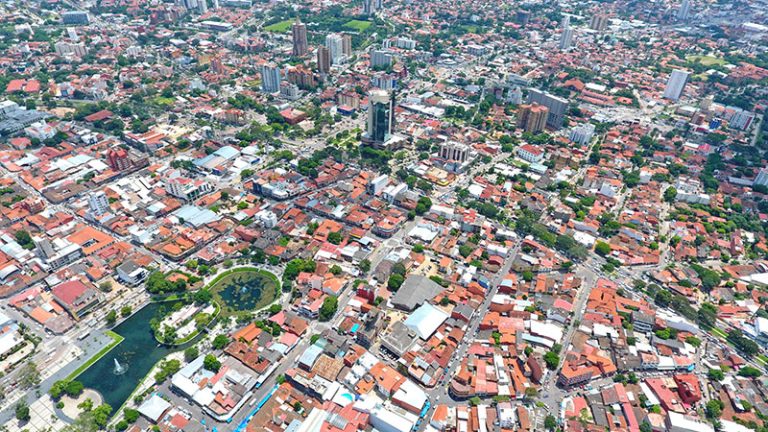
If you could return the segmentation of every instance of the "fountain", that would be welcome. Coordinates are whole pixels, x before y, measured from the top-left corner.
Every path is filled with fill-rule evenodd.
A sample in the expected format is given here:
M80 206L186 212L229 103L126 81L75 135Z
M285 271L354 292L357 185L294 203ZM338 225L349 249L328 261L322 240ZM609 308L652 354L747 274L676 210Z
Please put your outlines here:
M116 375L121 375L125 373L126 371L126 367L122 365L118 362L117 358L115 358L114 361L115 366L113 372Z

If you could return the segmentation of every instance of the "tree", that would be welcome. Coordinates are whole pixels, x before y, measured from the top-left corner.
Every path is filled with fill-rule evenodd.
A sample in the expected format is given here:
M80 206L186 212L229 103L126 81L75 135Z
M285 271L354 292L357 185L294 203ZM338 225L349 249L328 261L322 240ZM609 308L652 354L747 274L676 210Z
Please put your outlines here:
M36 363L30 361L25 364L19 371L19 382L22 388L27 389L39 385L41 381L41 377L37 367Z
M15 416L17 420L24 422L29 421L31 417L30 414L30 409L26 402L23 398L15 407Z
M750 366L744 366L739 370L738 375L742 377L755 378L761 377L762 373L762 372L758 369L754 367Z
M760 350L759 346L752 340L744 336L740 330L736 329L732 329L728 334L727 339L730 342L738 349L742 351L745 354L751 356L758 354Z
M195 326L195 327L198 331L202 331L211 321L212 317L210 314L206 313L200 313L194 316Z
M293 259L286 264L286 267L283 273L283 277L287 280L293 280L297 277L299 273L304 272L314 272L316 268L316 264L313 260Z
M212 298L212 294L209 290L205 289L201 289L196 292L195 292L193 296L193 300L198 304L206 304L210 302Z
M190 362L199 356L199 350L196 345L195 347L194 345L185 349L184 354L185 361Z
M241 180L242 180L246 179L254 174L254 170L250 169L243 169L240 173Z
M543 357L544 360L548 369L553 370L554 370L558 367L560 360L559 355L556 353L552 351L548 351Z
M397 262L392 268L392 273L397 274L403 276L405 276L406 272L406 268L405 268L404 264Z
M417 215L422 215L429 211L432 205L432 202L430 198L426 197L420 197L417 202L417 204L414 210L415 211Z
M54 383L49 390L49 394L51 398L55 400L60 398L64 393L66 383L65 379L54 382Z
M341 232L333 232L329 233L327 238L329 243L331 243L337 245L341 243L343 239L343 236Z
M611 251L610 245L609 244L602 241L598 241L595 245L595 252L600 255L604 256L608 255Z
M128 423L136 423L136 420L140 419L139 418L139 413L137 410L129 408L125 408L127 409L123 410L123 415Z
M123 317L127 317L131 314L132 310L131 306L127 305L121 308L121 316Z
M92 411L93 407L93 402L90 398L86 398L84 401L77 405L77 407L84 411Z
M401 274L393 273L389 278L387 283L388 287L391 291L396 291L401 287L404 282L404 278Z
M99 427L103 428L107 425L110 415L112 412L112 407L108 404L105 403L100 405L91 411L93 414L94 421Z
M550 431L554 431L557 426L557 421L555 417L551 415L547 415L545 418L544 425L545 428Z
M111 310L107 313L106 317L106 321L109 326L114 325L117 320L117 313L115 310Z
M723 402L718 399L714 399L707 402L705 408L706 417L712 420L717 419L721 416L724 406Z
M524 281L528 282L532 281L534 276L532 271L530 270L524 270L522 274Z
M334 264L329 270L333 275L338 275L342 273L342 270L340 266Z
M371 264L370 260L366 259L362 259L358 265L359 270L364 273L364 274L369 272L371 268Z
M338 301L337 297L333 296L327 296L324 300L319 312L319 319L322 321L329 321L335 314L337 310L338 306Z
M281 305L276 303L270 306L269 311L270 315L275 315L281 312L282 311L282 307Z
M223 334L220 334L216 336L212 342L212 347L215 349L222 349L228 344L230 340L229 337Z
M158 366L160 370L156 373L154 377L157 384L160 384L166 380L170 376L178 372L181 368L181 364L179 360L173 359L172 360L164 361Z
M73 398L79 396L83 392L84 388L83 382L78 381L74 380L66 383L64 390L67 395Z
M95 421L93 411L89 412L81 412L72 424L69 425L62 429L62 432L96 432L99 428Z
M35 246L31 236L26 230L20 230L15 232L14 236L17 243L26 249L30 249Z
M712 381L722 381L724 378L724 374L722 370L716 369L710 369L708 372L708 378Z
M459 253L460 253L462 257L466 258L473 252L473 248L466 244L464 244L459 247Z
M203 365L205 369L214 372L218 372L221 366L221 362L212 354L207 354L204 359Z
M671 186L664 191L663 197L664 201L669 202L667 203L672 203L675 201L677 194L677 189Z
M694 336L689 336L685 338L686 343L687 343L695 347L699 347L701 345L702 341L698 338Z
M710 291L721 283L721 278L719 273L710 269L701 266L695 265L691 267L696 271L699 276L701 281L701 285L702 289L706 292Z
M655 294L654 300L657 305L661 307L668 307L672 299L672 294L668 291L664 290L660 290Z
M533 399L537 397L538 395L538 390L536 387L530 386L525 389L524 396L527 399Z

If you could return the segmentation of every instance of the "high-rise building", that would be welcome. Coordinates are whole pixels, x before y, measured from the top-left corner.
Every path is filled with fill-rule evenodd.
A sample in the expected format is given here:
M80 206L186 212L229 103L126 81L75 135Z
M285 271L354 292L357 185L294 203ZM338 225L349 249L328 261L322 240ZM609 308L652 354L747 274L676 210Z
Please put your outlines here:
M306 24L302 23L298 17L292 26L292 37L293 45L292 52L293 56L305 56L308 50L307 31Z
M664 93L664 98L665 98L677 101L682 94L688 78L690 73L680 70L673 70L668 80Z
M383 144L394 133L395 123L395 98L394 93L382 90L372 90L369 94L368 119L367 131L364 137L368 143L378 144Z
M43 237L39 237L35 236L33 239L37 251L40 256L46 259L52 257L55 253L53 246L47 238Z
M296 84L289 82L282 82L280 88L280 96L290 100L295 100L299 98L300 93L299 88Z
M332 65L336 65L341 63L344 57L343 52L343 41L341 35L335 33L327 35L325 43L330 55L330 60Z
M215 10L219 9L219 0L212 0L212 5L214 10Z
M132 164L127 152L125 149L118 147L111 149L107 152L107 162L112 170L117 171L122 171L126 170L130 168Z
M573 36L573 31L570 27L570 15L565 15L562 20L562 32L560 40L560 49L565 50L571 47Z
M354 110L359 109L360 105L360 99L359 95L355 92L340 92L337 97L337 101L338 105L348 107Z
M372 50L370 53L370 66L374 68L379 67L387 67L392 63L393 57L389 52L382 50Z
M573 142L581 145L585 145L589 143L594 135L595 130L595 126L590 123L584 123L572 129L569 135L569 139Z
M327 74L330 70L331 63L330 56L330 52L327 47L323 46L319 46L317 52L317 64L318 72L322 74Z
M677 19L682 21L688 19L690 14L691 5L690 4L690 0L682 0L682 1L677 13Z
M537 133L543 131L546 127L549 111L546 106L535 104L521 105L518 111L517 122L517 126L530 133Z
M79 56L84 56L88 54L88 49L84 43L70 43L61 41L54 43L54 49L56 53L61 56L66 56L70 55Z
M66 11L61 14L62 20L63 25L85 25L89 24L89 15L87 11Z
M100 216L110 211L109 203L105 193L103 191L99 191L94 193L89 196L89 207L90 211L93 215Z
M262 81L261 86L263 91L267 93L273 93L278 92L280 88L281 76L281 70L276 64L272 63L266 63L261 68L261 75Z
M506 101L511 104L515 105L519 105L522 101L523 95L522 91L519 86L515 86L514 88L510 89L507 95Z
M375 13L375 5L374 0L363 0L363 14L367 15L371 15Z
M547 125L551 128L557 130L561 128L568 108L568 101L565 99L537 89L530 89L527 98L528 103L535 103L547 107L549 111L547 119Z
M200 7L199 2L203 0L179 0L177 3L182 5L188 11L198 10Z
M523 26L527 25L530 19L530 12L525 10L518 10L516 14L516 19L517 23Z
M201 15L204 14L208 11L208 5L207 0L199 0L198 5L198 10Z
M563 29L560 40L560 49L565 50L569 49L571 47L573 36L573 29L569 27Z
M757 185L766 186L768 186L768 168L762 168L758 173L753 183Z
M314 75L311 70L307 69L302 65L290 68L287 73L287 79L289 82L298 86L298 88L306 90L315 88L317 84Z
M440 145L439 153L439 157L447 161L463 163L468 160L470 153L470 147L465 144L452 141L448 141Z
M350 34L346 33L342 34L342 53L346 58L350 58L352 55L352 38Z
M387 90L392 90L397 88L398 84L398 76L393 74L378 73L371 77L371 82L372 86L380 89Z
M597 13L592 15L589 26L590 29L601 32L606 30L608 23L608 15L601 13Z
M218 74L222 74L226 72L226 70L222 61L220 57L216 57L212 59L211 58L210 68L213 72Z

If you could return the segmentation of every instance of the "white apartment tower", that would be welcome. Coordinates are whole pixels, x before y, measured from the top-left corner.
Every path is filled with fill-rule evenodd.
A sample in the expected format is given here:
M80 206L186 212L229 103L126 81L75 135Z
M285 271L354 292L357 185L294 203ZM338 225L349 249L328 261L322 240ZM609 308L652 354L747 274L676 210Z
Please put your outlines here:
M682 94L688 78L690 73L680 70L673 70L673 71L668 80L664 93L664 98L669 99L676 101L678 100Z
M331 64L334 65L341 63L344 57L343 40L342 36L336 33L327 35L325 43L330 55Z
M89 196L89 206L90 210L93 215L99 216L106 213L110 211L108 199L103 191L99 191L94 193Z
M281 76L281 72L279 67L273 63L269 63L262 66L261 70L262 82L261 86L263 91L266 93L274 93L280 91Z

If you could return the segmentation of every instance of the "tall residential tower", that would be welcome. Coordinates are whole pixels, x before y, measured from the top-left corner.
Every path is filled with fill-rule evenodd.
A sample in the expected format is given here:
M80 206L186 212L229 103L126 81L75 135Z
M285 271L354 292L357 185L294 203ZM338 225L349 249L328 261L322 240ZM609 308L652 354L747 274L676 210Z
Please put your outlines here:
M294 56L303 56L308 52L307 31L306 24L302 23L298 17L292 26L292 39L293 43L292 54Z

